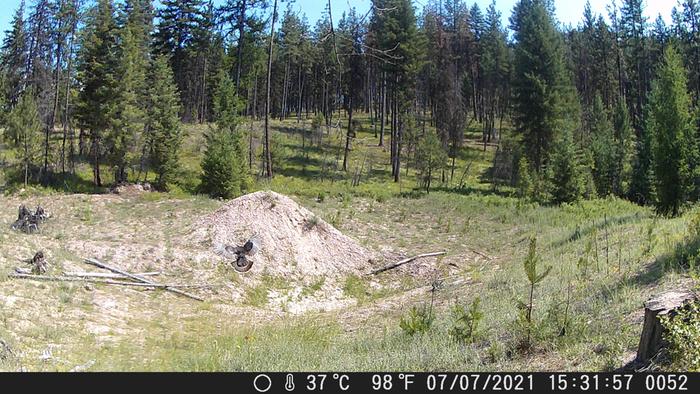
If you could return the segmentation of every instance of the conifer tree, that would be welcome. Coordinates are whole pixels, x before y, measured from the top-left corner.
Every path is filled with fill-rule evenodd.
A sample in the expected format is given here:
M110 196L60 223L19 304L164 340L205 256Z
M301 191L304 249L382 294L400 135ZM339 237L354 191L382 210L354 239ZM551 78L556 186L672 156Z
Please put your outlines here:
M26 76L28 50L26 26L24 18L25 4L23 0L16 11L12 21L12 28L5 32L5 36L0 57L0 63L5 79L4 91L2 92L8 109L14 108L26 86L27 74Z
M440 141L435 133L428 132L419 140L416 153L416 165L418 172L418 177L419 185L424 188L429 194L433 178L437 172L444 168L448 159L447 154L443 148Z
M578 200L584 195L585 189L583 174L578 161L578 154L571 131L564 129L555 142L552 151L548 171L551 182L551 192L552 202L559 204L567 202L573 202Z
M26 92L21 96L17 104L8 116L7 123L7 130L20 154L20 160L22 164L24 172L24 181L25 187L28 183L29 175L29 168L36 164L40 156L41 138L42 124L32 90Z
M115 101L112 106L111 123L107 141L111 161L115 169L114 179L117 184L127 182L127 169L137 161L139 149L143 143L143 133L145 125L146 111L143 107L143 97L146 75L146 63L141 52L142 48L130 25L120 30L120 44L118 60L115 70L116 79L120 82L115 85L113 96Z
M562 38L556 29L551 11L547 8L549 3L544 0L521 0L517 4L511 17L512 28L515 32L515 58L513 82L514 120L518 134L522 137L525 152L535 171L539 173L546 165L553 142L557 140L559 133L572 133L578 126L578 103L571 79L565 67Z
M632 173L628 198L637 203L644 205L653 203L655 198L654 177L654 171L652 159L652 136L648 125L640 129L640 134L635 146L634 160L632 164Z
M620 197L624 197L629 189L632 174L632 165L634 157L634 133L632 129L626 105L623 100L618 100L614 110L613 117L614 136L615 150L613 186L613 193Z
M674 216L678 214L683 203L693 196L698 160L698 153L694 114L691 110L691 101L687 85L687 76L680 56L674 46L670 45L664 52L664 58L655 81L649 99L648 129L652 137L652 150L657 196L656 208L660 213Z
M150 139L151 164L157 176L155 186L159 190L167 191L169 183L174 183L179 169L178 155L183 137L179 117L180 103L172 71L168 64L168 59L162 56L154 60L149 79L150 83L148 106L148 127Z
M237 117L240 102L237 100L234 81L225 73L221 73L220 77L219 86L215 100L215 106L217 121L217 127L209 132L206 137L206 149L201 165L202 169L200 191L211 196L226 199L238 196L249 189L251 182L242 142L242 133L236 129L239 122Z
M595 95L591 116L589 120L591 139L591 149L594 163L593 174L595 184L598 195L603 197L613 193L615 184L617 177L617 162L616 147L613 127L602 101L601 95Z
M114 16L114 7L111 0L99 0L94 9L94 15L87 26L81 49L78 76L82 88L79 92L79 119L83 128L88 131L91 142L91 161L93 168L93 181L96 187L102 185L100 169L103 144L103 140L111 125L111 116L114 112L114 94L117 81L115 77L117 46L117 28Z

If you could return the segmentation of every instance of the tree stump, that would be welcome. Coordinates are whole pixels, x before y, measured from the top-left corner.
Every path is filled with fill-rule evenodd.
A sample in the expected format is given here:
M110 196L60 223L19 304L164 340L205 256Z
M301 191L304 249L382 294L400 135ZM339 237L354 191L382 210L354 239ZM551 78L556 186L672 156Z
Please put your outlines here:
M684 290L680 291L669 291L656 296L648 300L644 303L645 309L644 323L637 354L637 362L646 362L656 356L663 347L663 338L664 328L661 323L660 318L662 316L669 315L673 316L678 309L690 302L697 300L697 296L691 291Z
M46 273L47 269L47 262L45 257L43 251L38 251L30 261L30 263L32 266L32 273L38 275Z
M36 212L33 212L24 205L20 205L18 212L18 218L11 226L11 229L21 231L28 234L32 234L39 231L39 225L48 220L49 216L44 209L40 206L37 207Z

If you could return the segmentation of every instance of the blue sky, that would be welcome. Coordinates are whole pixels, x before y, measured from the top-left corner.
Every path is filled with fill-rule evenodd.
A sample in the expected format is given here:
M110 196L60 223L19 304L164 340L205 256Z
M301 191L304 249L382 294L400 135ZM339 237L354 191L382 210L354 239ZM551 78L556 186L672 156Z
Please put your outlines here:
M554 0L558 19L563 23L577 24L581 19L586 0ZM652 22L660 13L668 24L671 20L671 10L678 0L645 0L645 14ZM311 25L325 12L326 0L296 0L293 6L295 10L305 13ZM21 0L0 0L1 5L0 12L0 37L4 37L4 32L9 29L12 17ZM342 12L353 6L357 8L359 12L364 13L369 9L370 0L331 0L334 15L334 19L339 18ZM517 0L496 0L497 7L503 15L505 24L513 7ZM606 14L606 6L613 0L590 0L594 12ZM466 0L467 4L477 3L484 10L492 0ZM413 0L415 5L420 9L428 0ZM26 0L28 5L34 0ZM224 0L214 0L219 3ZM616 0L619 4L621 0ZM283 3L282 7L287 7Z

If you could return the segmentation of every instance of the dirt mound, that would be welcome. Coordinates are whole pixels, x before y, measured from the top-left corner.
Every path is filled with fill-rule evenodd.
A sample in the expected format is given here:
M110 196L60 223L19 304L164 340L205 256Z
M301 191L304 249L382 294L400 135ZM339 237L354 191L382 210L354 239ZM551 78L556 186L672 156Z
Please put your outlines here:
M250 273L267 273L275 275L310 276L319 276L330 277L345 274L366 272L375 256L368 250L286 196L270 191L249 194L231 201L211 214L201 218L194 226L193 239L201 244L207 245L215 251L220 251L226 248L243 246L248 240L253 239L259 246L259 250L251 259L253 263Z

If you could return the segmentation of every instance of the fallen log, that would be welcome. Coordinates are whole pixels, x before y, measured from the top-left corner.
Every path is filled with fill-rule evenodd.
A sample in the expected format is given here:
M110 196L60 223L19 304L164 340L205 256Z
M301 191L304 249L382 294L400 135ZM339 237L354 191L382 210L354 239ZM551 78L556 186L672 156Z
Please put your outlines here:
M441 252L436 252L421 254L408 258L401 260L400 261L386 266L376 270L372 271L371 274L375 275L384 272L398 267L416 260L418 259L436 256L444 255L448 252L443 251Z
M127 272L115 267L106 264L94 259L84 259L84 262L91 265L114 272L115 273L128 277L142 283L145 283L156 286L163 286L162 289L193 299L199 301L204 301L204 299L200 297L196 296L166 285L161 285L146 278L142 276L137 275Z
M673 315L678 309L683 307L686 303L698 300L697 295L690 291L669 291L656 296L648 300L644 304L645 310L644 323L638 349L636 362L646 362L656 356L663 347L663 338L664 328L659 317L666 315Z
M105 279L96 279L76 277L60 276L53 276L39 275L20 273L10 273L7 277L19 279L27 279L45 281L74 282L84 282L117 285L152 288L160 288L165 289L181 287L205 287L207 286L195 285L184 285L162 284L151 284L138 282L120 281Z
M130 279L122 275L117 274L105 273L83 272L63 272L61 276L69 277L90 278L113 279ZM18 267L14 269L16 273L25 274L33 274L32 270L31 270ZM145 276L156 276L162 274L159 272L145 272L143 273L139 273L136 275Z

